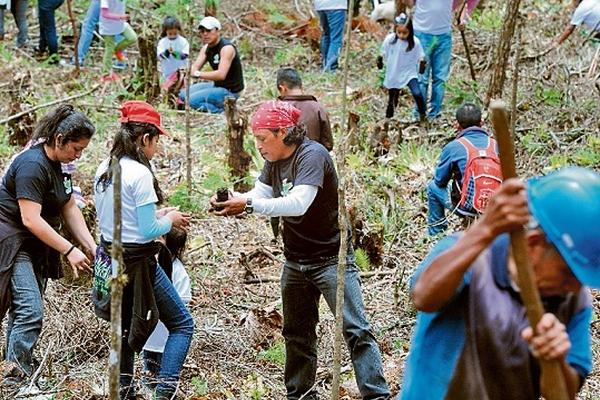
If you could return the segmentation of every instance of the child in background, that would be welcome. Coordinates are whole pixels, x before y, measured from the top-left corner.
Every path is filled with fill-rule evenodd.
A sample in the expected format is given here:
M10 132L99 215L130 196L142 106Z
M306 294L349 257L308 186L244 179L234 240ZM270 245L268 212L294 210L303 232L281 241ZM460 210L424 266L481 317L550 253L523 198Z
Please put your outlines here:
M425 55L419 39L414 36L412 20L403 13L394 19L394 32L389 34L384 40L381 51L382 55L378 57L377 67L382 70L384 60L387 65L384 82L384 86L388 91L389 97L386 112L386 118L393 117L395 107L397 107L400 90L408 86L415 101L420 117L420 121L424 121L426 114L426 102L418 82L418 73L425 68Z
M179 70L187 67L189 55L189 42L181 34L181 25L179 20L172 16L168 16L163 20L161 37L157 47L157 55L160 63L161 79L163 89L168 90L174 84L180 81Z
M173 267L164 269L171 269L171 278L173 285L184 304L188 304L191 300L191 282L189 277L181 260L185 249L187 238L187 233L180 229L174 228L164 237L165 245L168 250L170 258L166 264L170 261ZM162 356L169 333L167 329L160 320L152 334L148 339L143 349L144 371L145 380L149 388L153 390L156 385L156 378L161 367ZM160 265L164 268L166 265ZM159 264L161 259L159 256Z
M103 82L117 81L119 78L117 74L112 71L112 58L114 54L118 61L124 61L125 57L123 53L124 49L137 41L137 35L126 21L130 18L125 13L125 1L119 0L101 0L100 7L101 5L100 20L100 33L104 40L105 49L104 53L102 71L103 76L102 79ZM117 43L116 38L117 35L122 35L123 39Z

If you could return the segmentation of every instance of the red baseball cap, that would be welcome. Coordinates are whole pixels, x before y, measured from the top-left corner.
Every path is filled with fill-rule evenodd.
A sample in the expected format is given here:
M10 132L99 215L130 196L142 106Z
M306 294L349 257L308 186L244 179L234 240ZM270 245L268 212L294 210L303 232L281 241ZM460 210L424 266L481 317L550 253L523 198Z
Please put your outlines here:
M168 135L167 131L161 126L161 117L160 115L153 106L143 101L133 100L124 102L121 106L121 116L118 121L122 123L133 122L140 122L152 124L164 135Z

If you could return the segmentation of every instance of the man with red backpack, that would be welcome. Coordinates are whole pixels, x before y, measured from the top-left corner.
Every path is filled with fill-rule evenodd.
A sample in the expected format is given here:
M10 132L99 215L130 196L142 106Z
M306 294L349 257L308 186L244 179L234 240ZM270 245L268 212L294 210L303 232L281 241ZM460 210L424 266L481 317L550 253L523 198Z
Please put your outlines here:
M475 217L481 214L494 191L500 186L502 179L496 141L482 128L481 111L479 107L471 103L465 103L456 110L456 124L459 132L456 138L446 145L443 149L436 167L433 180L427 186L428 204L428 233L433 236L442 233L448 227L444 209L454 210L460 215L468 217ZM450 182L452 180L451 195L448 195Z

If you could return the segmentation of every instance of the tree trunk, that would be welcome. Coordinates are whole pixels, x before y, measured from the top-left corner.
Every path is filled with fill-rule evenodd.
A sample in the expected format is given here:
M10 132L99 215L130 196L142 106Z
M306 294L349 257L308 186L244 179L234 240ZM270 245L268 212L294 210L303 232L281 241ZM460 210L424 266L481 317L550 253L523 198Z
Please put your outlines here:
M30 89L31 79L31 75L28 71L23 73L17 73L14 78L13 85L9 90L10 102L8 115L15 115L23 112L22 106L24 105L30 109L27 99L31 93ZM33 133L36 124L35 113L31 112L17 118L7 121L9 136L9 145L24 147L30 139Z
M520 0L507 0L504 21L497 48L494 58L496 62L491 78L486 99L486 107L492 98L500 98L502 95L506 76L505 71L507 67L509 57L519 11Z
M217 17L218 1L219 0L205 0L204 4L205 6L205 16L210 16Z
M152 103L160 94L160 88L157 64L156 44L155 46L156 39L152 33L143 32L138 37L139 56L138 61L138 70L137 74L138 80L141 84L137 94L143 94L147 102Z
M343 76L342 105L342 113L343 119L348 118L348 133L345 141L344 136L338 145L337 167L338 175L338 222L340 233L340 247L338 253L338 261L336 279L335 333L334 339L333 360L333 374L331 394L330 400L338 400L341 380L341 361L343 338L343 311L345 288L345 278L349 223L346 209L345 196L345 187L347 138L351 137L356 134L350 131L352 126L357 127L357 121L347 114L347 86L350 63L350 53L349 51L352 31L350 22L346 27L345 38ZM350 0L348 8L348 18L349 21L355 0ZM356 123L352 123L353 119Z
M114 221L113 240L111 249L112 267L111 292L111 347L109 355L109 399L119 399L119 384L122 334L122 324L121 317L123 286L126 280L122 273L123 267L123 252L121 240L121 171L118 159L114 155L111 162L113 187L114 194L113 201L114 212L113 217Z
M71 24L73 33L74 51L75 73L75 77L79 76L80 70L79 58L78 49L79 35L75 18L74 17L72 9L72 0L67 0L67 6L69 19Z
M224 104L226 118L228 126L228 133L227 133L229 148L228 163L232 176L235 178L234 189L241 192L249 190L251 188L246 179L248 176L251 157L244 149L244 135L247 129L248 124L247 117L238 111L236 104L236 99L232 97L226 97Z

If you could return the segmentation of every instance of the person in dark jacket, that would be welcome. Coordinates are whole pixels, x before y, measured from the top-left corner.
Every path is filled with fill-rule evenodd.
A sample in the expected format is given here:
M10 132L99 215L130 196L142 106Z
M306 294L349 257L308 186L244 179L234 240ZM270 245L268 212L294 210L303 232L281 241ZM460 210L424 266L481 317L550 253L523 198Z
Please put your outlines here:
M9 363L9 367L3 378L3 386L19 385L34 372L33 350L41 334L43 315L43 295L47 278L56 279L62 277L60 254L66 257L76 278L79 271L89 271L96 245L72 194L73 188L70 174L63 173L61 163L71 162L79 158L95 132L94 126L85 115L73 109L71 105L63 104L44 116L37 125L33 137L33 142L42 141L18 155L10 164L0 186L0 322L9 311L5 361ZM83 249L81 250L58 233L63 223Z
M307 95L303 93L302 81L300 76L296 70L292 68L280 68L277 73L277 88L279 95L278 99L290 103L301 111L300 120L299 122L305 126L307 137L320 143L330 152L333 148L333 138L328 113L313 95Z
M162 267L157 267L156 255L161 247L154 240L167 233L174 227L185 229L189 223L189 216L171 207L157 210L156 206L162 199L162 194L153 173L149 162L156 153L160 134L165 134L159 113L150 105L141 101L126 101L121 108L121 126L115 137L109 158L103 161L97 170L94 188L101 240L96 259L96 266L110 265L110 248L113 237L113 210L112 157L117 157L121 170L122 229L121 234L124 247L124 267L130 279L123 292L123 325L120 367L120 399L136 399L133 381L134 363L134 352L140 352L160 319L168 329L169 333L153 399L160 400L172 399L177 387L180 373L191 342L194 324L191 316Z

